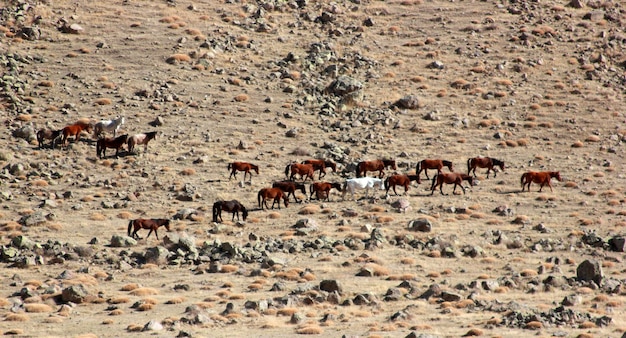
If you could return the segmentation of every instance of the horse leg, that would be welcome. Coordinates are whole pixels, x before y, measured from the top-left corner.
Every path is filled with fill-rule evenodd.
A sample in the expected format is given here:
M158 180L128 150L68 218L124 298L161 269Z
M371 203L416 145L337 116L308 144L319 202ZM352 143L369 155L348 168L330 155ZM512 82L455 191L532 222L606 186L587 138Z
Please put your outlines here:
M158 233L157 229L155 227L154 232L157 239L158 240L159 240Z
M150 235L153 231L155 229L150 229L150 230L147 236L146 237L146 241Z

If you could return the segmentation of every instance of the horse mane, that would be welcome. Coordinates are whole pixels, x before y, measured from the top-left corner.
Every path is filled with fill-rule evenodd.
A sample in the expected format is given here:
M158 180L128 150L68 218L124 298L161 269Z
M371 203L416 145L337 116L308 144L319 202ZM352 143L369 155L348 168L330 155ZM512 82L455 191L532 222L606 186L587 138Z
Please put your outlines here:
M442 160L442 163L446 166L451 166L452 164L452 162L448 160Z

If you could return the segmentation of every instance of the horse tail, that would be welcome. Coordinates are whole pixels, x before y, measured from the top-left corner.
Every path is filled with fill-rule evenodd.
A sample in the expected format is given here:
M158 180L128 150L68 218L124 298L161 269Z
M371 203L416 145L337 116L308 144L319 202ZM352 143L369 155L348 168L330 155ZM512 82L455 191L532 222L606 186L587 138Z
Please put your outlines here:
M131 236L131 232L134 220L130 220L128 226L127 233L129 237Z
M217 218L218 212L218 203L216 203L213 205L212 212L213 218L213 222L217 222L218 220L218 216Z
M262 195L262 191L261 189L258 193L257 200L258 198L258 204L259 208L263 209L262 208L262 204L261 201Z
M525 174L522 174L521 179L521 184L522 188L524 187L524 183L526 182L524 182L527 175L527 173L523 173Z
M420 175L419 174L421 170L421 161L419 161L418 163L417 161L416 170L416 175Z
M361 177L360 175L361 169L360 171L361 163L358 163L356 167L356 176L357 178Z
M384 182L384 187L387 191L389 188L389 178L391 177L387 177Z
M434 175L432 179L431 190L434 190L435 185L438 177L439 175L440 174L435 174L437 175Z
M289 173L291 165L291 163L289 164L285 167L285 175L288 179L289 176Z
M312 196L312 195L314 191L314 184L311 184L309 187L309 192L311 196Z
M227 170L231 170L232 166L232 163L228 163Z

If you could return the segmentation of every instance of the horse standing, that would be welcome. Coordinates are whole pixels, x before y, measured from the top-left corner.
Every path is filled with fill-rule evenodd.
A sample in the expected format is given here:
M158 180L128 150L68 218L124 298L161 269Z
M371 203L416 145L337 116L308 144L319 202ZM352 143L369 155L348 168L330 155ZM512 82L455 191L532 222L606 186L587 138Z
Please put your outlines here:
M345 200L345 196L348 191L350 192L353 199L354 199L354 192L357 190L366 190L366 198L370 197L369 196L369 189L373 189L377 188L381 190L383 189L383 181L381 178L367 177L361 177L355 178L347 179L343 187L342 199Z
M106 148L115 148L116 150L115 157L118 157L119 151L126 143L128 138L128 134L125 134L115 138L108 137L100 138L97 141L96 146L97 156L100 158L106 157Z
M300 175L304 183L309 177L313 182L314 178L314 168L312 164L307 164L291 163L286 166L285 170L285 174L290 180L294 180L296 174Z
M213 222L223 222L222 215L221 217L221 212L224 211L232 212L232 221L234 221L236 215L239 221L239 212L243 213L242 214L243 221L245 221L248 215L248 211L239 201L235 200L229 201L218 201L213 204Z
M384 177L384 169L390 166L393 170L397 170L397 168L395 160L374 160L370 161L362 161L357 164L356 173L356 177L359 178L362 176L367 176L367 171L379 171L379 178Z
M436 169L440 175L444 166L448 167L449 171L453 173L453 164L451 161L438 159L425 159L417 163L416 170L416 175L420 175L423 170L428 180L429 178L428 173L428 169Z
M318 200L326 200L330 201L330 190L334 188L340 192L342 191L342 187L340 183L319 182L315 182L310 185L310 195L309 199L312 199L314 192Z
M248 175L249 173L250 179L250 183L251 181L252 175L251 170L255 171L258 176L259 172L259 167L256 165L246 162L240 162L236 161L236 162L229 163L227 169L232 171L229 177L229 181L232 177L236 178L236 172L238 171L242 171L244 172L244 176L243 180L245 181L246 175Z
M418 175L405 175L399 174L397 175L391 175L384 181L384 185L386 190L386 194L389 195L389 188L393 188L395 195L399 195L396 191L396 185L404 186L405 190L405 194L409 191L410 182L415 181L420 185L421 181Z
M55 130L54 130L47 128L43 128L45 129L40 129L37 133L37 137L39 148L41 149L45 146L44 141L47 140L52 140L51 145L50 143L50 148L54 149L57 139L62 135L63 129Z
M443 193L442 189L444 183L449 184L454 184L453 194L455 194L455 191L458 185L462 188L464 194L466 193L465 189L462 184L463 179L467 181L472 185L474 184L474 179L472 176L460 173L450 172L452 173L443 173L435 175L432 180L431 195L433 195L437 186L439 186L441 195L448 195Z
M321 159L310 159L303 161L302 164L309 164L313 165L314 171L319 171L319 173L318 180L325 176L326 174L326 168L331 168L335 173L336 171L336 163L332 162L333 161L328 161Z
M146 238L147 239L153 231L158 241L158 235L157 230L160 226L164 226L169 233L170 229L170 219L143 219L139 218L141 219L130 220L127 231L128 235L133 238L140 239L137 233L139 229L148 229L150 230ZM134 227L134 230L131 235L131 229L132 231Z
M473 171L475 177L477 177L476 172L476 168L487 168L487 178L489 178L490 171L494 171L494 178L496 177L497 173L495 166L499 166L502 171L506 170L505 169L505 163L502 161L494 158L486 157L474 157L476 158L471 158L467 160L468 171L468 175Z
M68 144L70 136L75 136L74 142L78 142L80 138L80 135L82 131L90 132L94 126L92 124L84 121L79 121L74 124L66 126L62 130L62 143L65 147Z
M258 204L262 211L264 205L266 209L269 209L267 202L268 199L273 199L273 201L271 209L274 209L274 205L278 202L278 208L280 211L280 199L282 198L284 202L285 207L288 207L288 200L287 196L281 189L277 188L262 188L258 193Z
M287 194L287 198L289 198L289 195L292 195L297 203L301 203L300 202L296 196L294 191L299 190L306 196L306 189L304 183L300 183L292 181L281 181L279 182L274 182L272 186L274 188L278 188L282 190Z
M94 125L94 136L97 140L103 132L113 132L114 137L116 137L117 132L124 123L126 119L122 116L112 120L102 120L98 122Z
M158 131L152 131L152 132L136 134L128 138L127 142L128 152L132 153L136 145L144 145L144 153L147 152L147 148L148 144L149 141L156 138L157 132Z
M550 189L552 193L553 191L551 184L551 178L555 178L559 181L562 181L559 171L549 171L541 172L529 171L522 174L521 178L522 192L524 192L526 186L529 192L531 183L541 184L540 185L539 193L543 188L546 184Z

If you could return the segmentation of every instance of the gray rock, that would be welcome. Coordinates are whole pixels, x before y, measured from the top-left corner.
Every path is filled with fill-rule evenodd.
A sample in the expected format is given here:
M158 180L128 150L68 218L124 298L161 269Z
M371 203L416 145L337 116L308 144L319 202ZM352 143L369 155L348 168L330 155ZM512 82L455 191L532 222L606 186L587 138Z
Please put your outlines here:
M77 304L79 304L85 301L85 299L89 294L88 290L81 284L73 285L66 288L62 290L62 298L63 302L71 302Z
M169 254L169 252L166 248L161 246L157 246L157 247L148 248L146 251L145 256L146 262L148 263L160 265L168 263L167 262L167 258Z
M330 293L335 292L339 293L341 295L343 292L342 286L340 284L337 280L324 280L320 282L319 289Z
M137 241L134 239L130 237L122 235L113 235L110 241L112 247L131 247L137 245Z
M407 95L398 100L392 105L401 109L418 109L420 106L420 101L418 97L414 95Z
M413 231L424 232L428 232L432 231L433 223L432 225L431 221L425 218L420 218L415 220L409 221L408 228L409 230Z
M12 136L17 138L21 138L26 140L29 142L36 140L36 131L35 131L33 126L29 124L29 125L24 126L13 131Z
M574 295L565 296L561 303L564 306L574 306L582 303L582 298L580 295L572 294Z
M31 214L22 216L18 222L24 226L28 227L40 224L46 221L47 220L43 212L39 210Z
M159 331L164 329L163 325L159 322L155 320L150 320L149 322L145 324L142 330L143 331Z
M594 260L584 260L577 268L577 279L581 281L594 281L597 285L601 285L602 280L603 276L603 273L601 265L598 261Z
M608 240L608 242L609 246L612 251L621 252L625 252L626 250L626 238L621 236L616 236Z
M36 246L36 243L25 236L22 235L14 237L11 241L11 245L16 248L20 249L31 250Z
M347 76L342 75L336 79L326 88L326 92L338 96L344 96L359 90L363 89L363 84L355 79Z
M441 293L441 297L444 301L455 302L460 301L462 298L462 296L458 294L445 291Z

